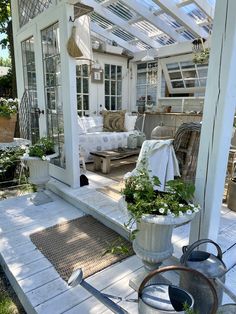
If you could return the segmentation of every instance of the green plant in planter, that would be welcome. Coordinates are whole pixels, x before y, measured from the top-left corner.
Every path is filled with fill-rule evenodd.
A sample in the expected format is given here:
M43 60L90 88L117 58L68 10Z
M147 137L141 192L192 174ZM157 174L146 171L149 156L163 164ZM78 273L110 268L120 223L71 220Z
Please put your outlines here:
M193 63L197 64L201 64L208 63L210 54L210 50L209 48L205 48L204 50L200 52L196 52L194 55L193 59Z
M29 147L24 155L26 157L38 157L44 160L47 160L47 155L51 155L51 154L55 153L54 144L53 140L49 138L45 137L42 137L37 143Z
M180 180L171 180L166 183L166 192L161 192L155 189L161 184L157 176L150 178L148 171L144 169L139 169L137 175L126 178L125 182L125 186L122 192L127 203L127 209L131 217L128 226L135 221L140 221L141 217L145 214L169 216L176 217L185 215L191 215L195 212L199 212L199 206L192 203L195 189L193 184L184 182Z
M18 110L18 106L19 100L17 99L10 99L0 98L0 116L3 117L10 119L11 117L11 115L16 114Z

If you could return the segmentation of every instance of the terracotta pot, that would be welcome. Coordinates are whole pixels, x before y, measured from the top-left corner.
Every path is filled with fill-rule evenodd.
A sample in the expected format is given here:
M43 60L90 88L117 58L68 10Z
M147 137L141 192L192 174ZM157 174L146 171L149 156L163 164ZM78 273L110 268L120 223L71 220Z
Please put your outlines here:
M10 119L5 117L0 116L0 143L6 143L13 142L14 138L15 127L16 123L17 116L16 115L12 115Z

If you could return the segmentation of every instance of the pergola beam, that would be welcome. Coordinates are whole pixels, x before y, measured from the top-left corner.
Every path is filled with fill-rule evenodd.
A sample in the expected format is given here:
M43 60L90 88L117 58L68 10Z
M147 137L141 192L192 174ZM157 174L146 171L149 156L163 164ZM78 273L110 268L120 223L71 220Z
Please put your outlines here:
M212 21L214 17L214 7L209 4L206 0L193 0L193 2L207 15L208 19L209 17Z
M184 0L180 1L178 4L177 2L177 7L180 7L178 8L183 7L192 3L194 1L192 0Z
M91 31L98 34L99 35L109 40L111 40L115 41L118 45L132 52L133 53L140 51L140 49L139 49L125 41L114 35L101 27L93 22L91 22Z
M162 46L156 41L151 39L146 35L142 32L141 32L136 28L134 26L130 25L125 21L100 4L93 0L84 0L85 3L93 7L95 12L110 21L114 24L119 26L119 27L135 37L139 38L142 41L146 44L153 48L157 49L158 48Z
M126 7L127 6L134 11L144 18L147 21L172 38L176 41L180 42L183 41L184 41L184 38L182 36L175 32L176 31L165 23L163 21L160 17L156 16L147 9L145 7L135 0L127 0L125 3Z
M179 8L177 7L175 2L171 0L153 0L156 4L162 8L165 12L171 16L178 22L183 25L184 25L185 28L190 30L195 36L204 38L208 37L208 33L194 22L194 20L185 13Z
M212 36L212 40L205 99L199 151L196 176L196 190L195 197L202 207L198 217L192 222L190 237L190 243L199 239L208 238L217 241L220 219L220 212L222 204L228 158L231 140L235 110L236 98L235 77L236 59L236 22L235 18L236 6L236 0L217 0L216 3L215 13Z

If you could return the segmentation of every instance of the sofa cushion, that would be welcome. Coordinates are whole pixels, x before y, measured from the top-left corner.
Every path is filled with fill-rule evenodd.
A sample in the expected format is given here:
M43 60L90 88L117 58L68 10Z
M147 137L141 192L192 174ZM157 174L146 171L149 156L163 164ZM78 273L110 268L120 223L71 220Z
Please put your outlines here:
M125 117L125 111L102 111L103 119L103 131L110 132L112 131L121 132L125 131L124 123Z
M79 135L87 133L86 132L86 130L84 126L82 118L81 118L78 116L77 120L78 118L78 125Z
M137 115L132 115L128 113L125 113L125 121L124 126L127 132L128 131L133 131L135 127L135 124L137 119Z
M82 117L81 119L85 129L87 133L98 132L102 132L103 130L103 117L101 116L93 116L89 117Z

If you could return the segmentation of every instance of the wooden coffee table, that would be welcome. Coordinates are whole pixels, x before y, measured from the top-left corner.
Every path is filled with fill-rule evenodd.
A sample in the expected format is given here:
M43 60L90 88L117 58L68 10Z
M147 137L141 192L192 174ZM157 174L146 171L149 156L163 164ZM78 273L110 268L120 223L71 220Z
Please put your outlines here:
M92 152L89 154L93 155L94 161L94 170L101 170L103 174L107 174L110 172L111 166L111 160L120 159L128 157L135 155L138 155L140 151L140 148L132 149L125 148L123 149L100 151Z

